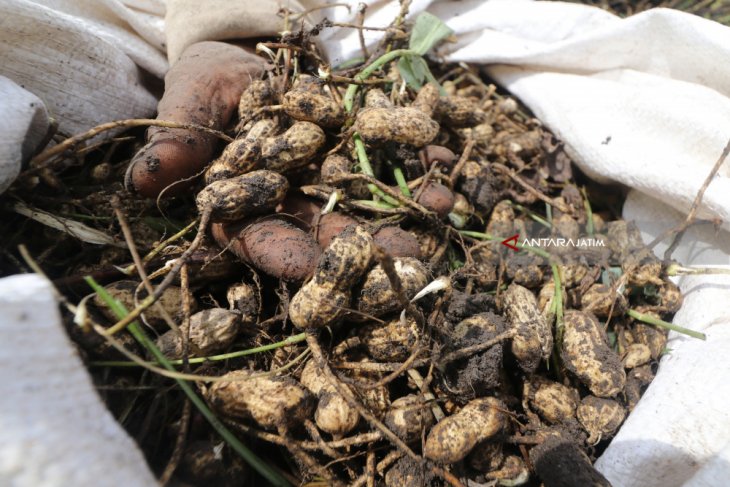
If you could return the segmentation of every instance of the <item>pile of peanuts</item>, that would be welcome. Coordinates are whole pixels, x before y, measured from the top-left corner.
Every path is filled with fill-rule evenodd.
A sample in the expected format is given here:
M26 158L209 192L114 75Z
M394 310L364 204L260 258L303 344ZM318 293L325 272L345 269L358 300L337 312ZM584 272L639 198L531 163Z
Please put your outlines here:
M514 101L467 73L447 79L441 88L429 83L416 92L399 88L396 72L385 69L391 90L367 84L350 113L341 102L346 86L301 75L283 87L280 79L255 80L242 94L237 137L208 168L195 200L198 212L211 215L209 249L246 264L246 269L216 280L216 291L195 288L187 345L177 331L169 330L154 308L145 313L146 322L160 333L157 344L169 358L204 357L242 348L241 344L267 345L303 332L322 347L323 358L314 353L301 363L286 366L308 346L300 342L265 353L202 366L222 379L200 387L210 405L227 423L240 425L251 443L271 442L288 448L297 462L290 464L297 479L326 478L328 483L362 485L374 478L388 486L446 485L456 478L518 486L548 476L555 466L542 460L546 444L560 442L576 454L578 469L591 470L591 456L614 435L653 377L658 358L665 352L666 331L627 316L628 309L663 320L680 308L682 297L632 225L601 211L587 212L584 195L573 182L547 170L549 160L567 160L552 137ZM589 228L593 239L604 244L588 258L568 252L546 256L507 248L499 242L516 234L524 235L532 214L544 214L545 203L534 194L541 191L553 204L543 235L577 239ZM202 457L194 440L180 470L199 483L206 462L220 462L220 457ZM181 317L181 289L172 285L159 302L172 317ZM116 298L133 308L135 282L121 281L106 287ZM361 149L365 150L373 174L364 174ZM113 321L114 317L98 299L95 305Z

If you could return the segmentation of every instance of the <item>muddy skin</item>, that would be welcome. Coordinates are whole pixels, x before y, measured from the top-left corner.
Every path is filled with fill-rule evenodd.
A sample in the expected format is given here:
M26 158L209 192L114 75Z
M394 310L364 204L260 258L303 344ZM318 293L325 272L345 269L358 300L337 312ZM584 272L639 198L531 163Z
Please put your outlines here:
M251 51L220 42L201 42L187 48L177 63L170 69L165 78L165 93L158 105L158 118L162 120L201 125L220 130L228 123L235 112L242 92L249 80L259 77L265 68L265 62ZM125 181L126 188L146 197L155 198L168 186L174 185L165 192L165 196L180 195L194 183L194 176L201 172L213 157L218 144L216 137L195 131L151 127L148 131L148 142L135 156L128 169Z
M210 232L221 247L227 248L243 261L251 264L265 273L291 282L301 282L313 273L321 252L320 248L310 235L297 227L281 219L270 218L254 222L248 221L228 223L212 223Z

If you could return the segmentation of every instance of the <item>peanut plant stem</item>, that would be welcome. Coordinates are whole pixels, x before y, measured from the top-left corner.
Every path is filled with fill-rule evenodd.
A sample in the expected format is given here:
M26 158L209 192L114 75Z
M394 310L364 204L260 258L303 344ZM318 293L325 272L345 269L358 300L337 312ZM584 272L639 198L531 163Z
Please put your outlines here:
M632 309L627 310L627 315L628 315L637 320L645 323L671 330L702 340L706 340L706 334L676 325Z
M133 310L129 314L107 330L107 335L112 335L124 329L143 312L153 304L161 297L163 293L172 283L182 267L188 259L202 243L208 223L211 217L212 209L207 207L201 214L198 232L192 243L190 245L176 261L169 273L155 290L154 294L149 295Z
M274 486L287 487L291 485L284 477L262 461L237 438L233 434L216 416L208 406L185 380L176 379L178 385L186 395L211 425L230 446L235 451L260 474ZM145 348L168 370L175 371L173 367L165 356L147 336L137 323L133 322L129 326L129 331L140 344ZM98 284L92 279L88 277L87 281L90 285L106 302L121 320L128 312L121 304L117 302Z
M211 356L203 357L190 358L187 363L194 364L203 363L209 361L221 361L245 356L268 351L296 344L306 340L306 333L301 333L292 336L284 340L270 344L244 350ZM138 366L137 363L124 361L94 361L89 364L95 366L134 367ZM183 365L183 360L168 360L171 365ZM151 366L158 362L149 362Z
M398 49L387 53L378 58L360 72L359 74L355 75L354 79L361 82L370 76L378 69L389 62L399 57L407 55L419 55L415 52L408 49ZM359 86L358 84L350 84L347 89L343 102L346 110L349 114L352 110L355 96L356 96Z

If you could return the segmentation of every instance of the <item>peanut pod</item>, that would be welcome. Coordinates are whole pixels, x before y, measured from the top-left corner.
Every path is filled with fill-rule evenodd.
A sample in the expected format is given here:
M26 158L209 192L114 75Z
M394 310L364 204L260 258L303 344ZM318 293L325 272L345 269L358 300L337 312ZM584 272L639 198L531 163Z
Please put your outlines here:
M298 168L306 165L322 146L325 141L325 135L321 128L312 122L296 122L282 134L264 140L261 147L261 157L265 159L265 167L273 171L282 172Z
M453 415L443 419L432 428L427 437L424 449L424 457L439 463L448 464L454 463L464 459L477 444L495 436L504 430L507 424L507 415L503 412L507 407L499 400L492 397L488 397L473 400L463 407L460 411Z
M273 210L284 198L289 188L288 181L278 173L267 170L258 170L233 178L213 182L198 193L196 200L198 208L201 213L208 208L212 209L212 215L215 220L231 221Z
M626 375L618 355L609 347L607 337L603 328L593 316L582 311L570 310L565 313L563 341L561 351L561 357L566 368L591 390L593 394L599 397L613 397L623 390L626 382Z
M511 284L503 295L505 313L512 328L516 333L512 340L511 351L517 359L520 366L526 373L533 373L537 368L541 359L547 360L552 352L553 340L551 329L544 317L540 312L535 296L528 289L516 284Z
M288 377L280 377L262 376L248 370L239 370L224 374L222 378L232 380L215 382L207 392L208 399L215 409L226 415L238 418L250 418L266 429L274 429L280 426L293 426L312 416L314 402L312 395L296 381Z

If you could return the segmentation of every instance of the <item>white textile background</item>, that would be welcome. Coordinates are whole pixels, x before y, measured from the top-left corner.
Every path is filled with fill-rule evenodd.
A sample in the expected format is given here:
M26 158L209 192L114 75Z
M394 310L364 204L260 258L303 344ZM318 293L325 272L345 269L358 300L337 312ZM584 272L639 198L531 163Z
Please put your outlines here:
M730 63L730 28L680 12L658 8L623 20L599 9L568 3L513 0L471 1L413 0L411 16L427 8L456 31L459 41L440 50L448 60L485 64L487 73L522 100L548 128L561 137L580 168L599 181L617 181L633 189L624 208L625 217L636 219L647 241L681 219L730 136ZM174 62L185 47L197 41L275 34L278 24L274 13L282 6L304 10L322 1L287 1L169 0L164 34L165 3L161 0L40 1L0 0L0 76L0 105L13 123L0 124L0 192L15 174L24 155L43 136L44 114L40 100L65 131L75 132L108 120L152 115L156 100L143 86L140 68L160 77L166 69L165 42L170 46L166 57ZM597 465L616 486L722 485L717 479L730 479L729 359L724 351L730 349L730 310L726 307L730 279L698 276L678 281L688 297L674 321L708 333L707 343L672 335L672 353L664 358L657 378ZM729 264L727 232L716 233L705 228L687 235L677 255L685 263ZM730 171L724 165L705 194L702 215L730 222ZM333 65L359 54L359 42L353 29L326 29L320 34L321 44ZM397 1L368 2L367 26L386 26L398 11ZM326 17L339 22L353 21L355 9L333 7L310 14L312 23ZM366 31L366 39L371 45L380 34Z

